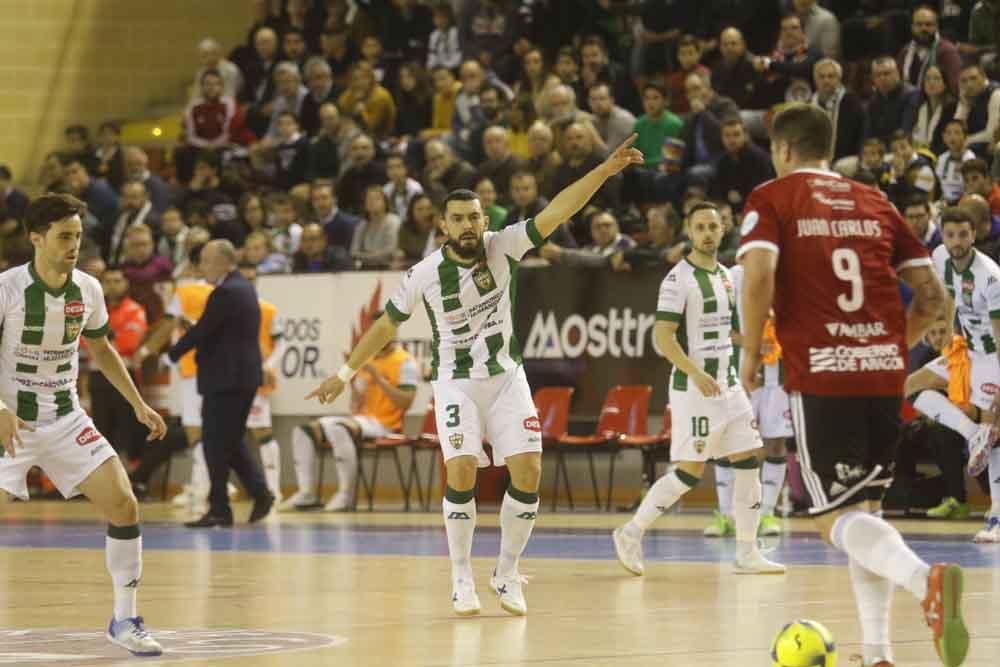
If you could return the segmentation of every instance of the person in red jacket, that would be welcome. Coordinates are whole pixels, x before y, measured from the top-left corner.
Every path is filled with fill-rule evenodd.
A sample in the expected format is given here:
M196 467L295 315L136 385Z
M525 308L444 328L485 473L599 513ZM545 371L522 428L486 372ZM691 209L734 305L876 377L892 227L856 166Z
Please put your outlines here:
M217 69L208 69L201 73L200 95L193 99L186 110L183 118L184 132L184 143L177 148L175 158L179 180L186 184L193 176L194 160L197 153L202 150L221 151L233 144L249 145L257 139L245 124L245 113L233 97L224 95L224 80Z

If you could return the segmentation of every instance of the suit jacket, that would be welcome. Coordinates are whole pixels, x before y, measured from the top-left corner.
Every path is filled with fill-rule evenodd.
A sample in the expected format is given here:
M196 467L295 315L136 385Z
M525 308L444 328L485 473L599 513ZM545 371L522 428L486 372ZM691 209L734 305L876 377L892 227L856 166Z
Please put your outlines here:
M739 107L730 99L717 94L703 111L691 114L685 123L682 134L682 138L685 143L685 150L683 162L685 169L697 164L696 155L696 133L700 125L704 142L711 159L716 159L724 150L721 138L721 121L727 116L739 114Z
M256 391L262 380L262 360L259 343L261 313L257 294L252 284L242 277L239 271L233 271L224 278L210 294L203 314L196 324L169 351L169 358L175 362L189 350L196 349L198 391L201 395L238 391Z

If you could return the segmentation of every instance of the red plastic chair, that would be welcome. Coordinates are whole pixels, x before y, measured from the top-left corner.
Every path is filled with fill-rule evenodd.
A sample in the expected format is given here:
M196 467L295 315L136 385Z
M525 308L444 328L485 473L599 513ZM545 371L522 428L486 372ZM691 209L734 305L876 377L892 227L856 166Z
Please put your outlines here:
M570 403L576 388L559 386L561 387L544 387L535 392L533 399L540 419L543 445L544 451L554 451L558 446L559 439L567 435L568 431ZM558 475L554 481L552 508L555 510L559 479ZM567 493L570 493L567 479L566 483Z
M557 489L560 475L565 481L570 509L574 508L565 459L566 452L579 452L587 454L595 505L597 509L601 507L593 455L596 451L604 451L624 434L645 435L647 431L648 405L652 390L651 385L616 385L609 390L605 398L594 434L587 436L565 435L557 439L555 451L557 456L554 488ZM552 509L556 508L557 498L554 494Z
M610 500L612 495L615 466L618 451L629 449L636 449L641 452L643 460L643 475L649 483L653 483L655 476L655 465L657 458L657 454L664 454L669 460L669 446L671 438L671 425L672 421L670 406L666 405L664 409L662 425L660 431L655 434L625 434L619 437L617 444L618 449L612 453L609 470L607 505L606 509L610 509Z
M433 399L428 405L419 436L413 439L410 465L407 478L408 487L416 489L418 503L424 511L429 511L436 467L439 463L440 455L439 441L437 433L436 420ZM421 483L417 459L418 451L427 451L431 453L427 466L426 487Z

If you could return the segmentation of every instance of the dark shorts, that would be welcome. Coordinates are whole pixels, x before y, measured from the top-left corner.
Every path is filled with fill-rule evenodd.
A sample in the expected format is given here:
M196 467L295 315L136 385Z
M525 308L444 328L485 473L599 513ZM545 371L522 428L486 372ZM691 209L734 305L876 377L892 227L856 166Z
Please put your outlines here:
M790 400L804 486L812 499L811 515L817 516L867 500L879 501L891 484L899 435L901 397L831 397L796 393L791 393Z

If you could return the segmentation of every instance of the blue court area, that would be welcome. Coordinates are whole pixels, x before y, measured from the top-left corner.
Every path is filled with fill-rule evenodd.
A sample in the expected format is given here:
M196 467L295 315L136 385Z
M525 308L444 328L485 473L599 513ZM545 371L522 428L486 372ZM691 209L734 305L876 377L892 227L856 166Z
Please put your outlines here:
M443 527L425 526L376 526L333 524L271 524L259 527L238 526L234 528L203 531L190 530L174 523L151 522L143 525L143 541L145 550L179 550L379 556L447 556L447 545ZM97 522L9 520L0 534L0 548L40 548L103 549L105 525ZM540 520L527 547L526 557L595 560L615 560L609 529L545 528ZM734 540L706 539L693 530L650 530L644 542L646 561L710 563L731 561L735 545ZM968 568L1000 568L1000 545L976 545L965 536L905 533L906 541L928 562L951 561ZM844 565L847 560L811 533L791 533L764 541L765 547L778 560L790 565ZM481 526L476 532L473 556L494 557L499 549L499 529ZM970 536L977 524L969 523Z

